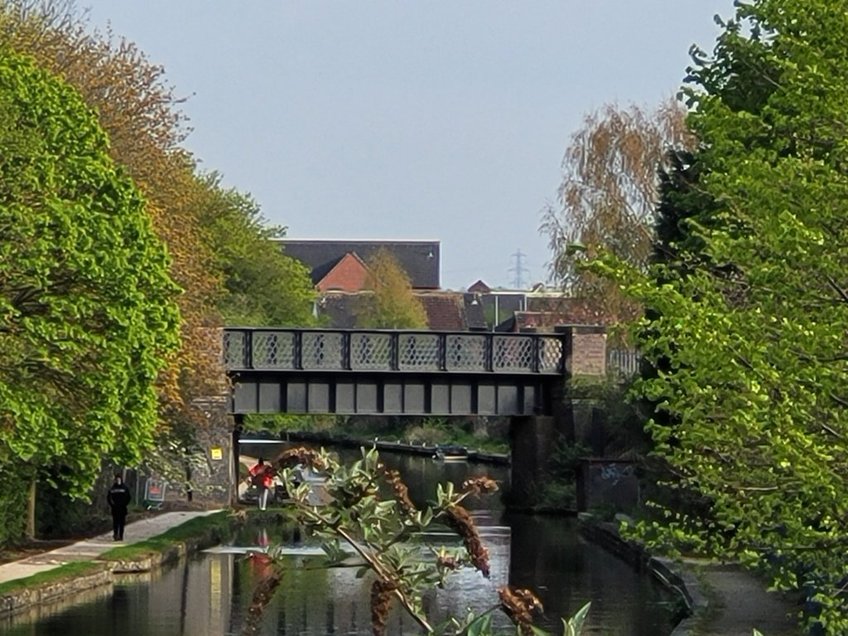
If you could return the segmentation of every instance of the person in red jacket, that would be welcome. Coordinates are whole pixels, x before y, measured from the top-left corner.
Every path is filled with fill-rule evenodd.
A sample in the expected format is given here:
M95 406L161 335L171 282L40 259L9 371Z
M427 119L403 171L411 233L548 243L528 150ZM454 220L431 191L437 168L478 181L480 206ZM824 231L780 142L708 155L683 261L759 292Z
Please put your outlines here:
M270 490L273 486L274 474L273 468L260 457L256 465L249 469L249 480L258 490L258 505L260 510L266 510Z

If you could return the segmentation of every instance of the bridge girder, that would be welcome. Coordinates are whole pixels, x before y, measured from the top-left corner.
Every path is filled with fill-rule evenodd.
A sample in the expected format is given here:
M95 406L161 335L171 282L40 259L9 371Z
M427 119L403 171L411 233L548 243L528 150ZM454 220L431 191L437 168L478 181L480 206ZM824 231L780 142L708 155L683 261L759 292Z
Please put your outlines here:
M419 416L442 415L486 415L490 416L545 415L553 413L553 397L559 383L557 376L516 376L502 377L466 374L380 374L264 373L260 371L245 371L234 375L231 410L233 414L266 413L331 414L356 415L408 415Z

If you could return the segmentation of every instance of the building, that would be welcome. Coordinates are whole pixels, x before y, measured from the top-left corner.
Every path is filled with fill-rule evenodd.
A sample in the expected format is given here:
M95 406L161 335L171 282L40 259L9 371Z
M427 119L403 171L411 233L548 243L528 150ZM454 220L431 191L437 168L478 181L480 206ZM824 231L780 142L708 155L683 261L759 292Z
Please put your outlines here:
M285 254L303 262L310 270L313 284L321 292L339 292L356 293L364 290L367 277L367 261L381 249L390 252L409 277L413 290L440 290L440 242L436 240L346 240L324 239L277 239Z
M440 242L435 240L345 240L303 239L278 239L285 254L303 262L310 270L312 282L319 293L315 313L327 326L339 328L355 328L357 320L357 307L368 294L368 260L381 249L390 252L409 278L413 294L423 305L430 329L448 331L485 330L486 326L482 306L473 294L440 290Z

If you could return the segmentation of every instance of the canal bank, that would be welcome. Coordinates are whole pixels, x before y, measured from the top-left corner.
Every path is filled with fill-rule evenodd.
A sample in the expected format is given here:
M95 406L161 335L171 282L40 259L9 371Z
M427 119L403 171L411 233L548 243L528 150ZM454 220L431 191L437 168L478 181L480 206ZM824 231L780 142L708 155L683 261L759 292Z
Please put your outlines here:
M598 521L590 515L583 514L579 516L581 534L630 563L632 567L644 570L679 595L686 607L686 615L669 636L751 636L755 628L764 636L802 636L804 632L797 623L800 608L790 595L767 591L766 583L737 564L723 564L703 559L687 558L675 560L651 556L640 546L621 537L615 523Z
M713 566L701 562L691 561L680 564L658 559L648 559L653 574L689 598L693 615L681 622L671 636L750 636L754 627L767 636L793 636L800 633L791 621L784 618L785 611L791 609L790 603L766 592L761 582L733 568ZM110 537L103 535L25 560L0 565L0 583L31 576L34 571L45 572L71 562L96 562L99 556L115 546ZM8 594L0 594L0 625L12 609L37 613L35 606L59 603L94 586L108 586L112 584L113 571L104 564L101 570L66 580L26 590L26 607L23 602L25 596L19 596L16 604ZM130 524L127 530L127 544L131 545L159 536L197 516L206 516L205 512L164 513L155 517ZM594 530L585 530L593 539L627 560L645 558L637 549L626 548L614 531L599 524L591 524Z
M19 560L0 564L0 626L7 617L65 601L93 589L112 585L117 574L148 571L164 566L200 549L214 545L222 540L216 524L203 524L195 530L186 526L189 522L212 515L229 514L221 510L165 512L127 524L124 542L115 542L109 532ZM188 531L174 536L174 531L181 527Z

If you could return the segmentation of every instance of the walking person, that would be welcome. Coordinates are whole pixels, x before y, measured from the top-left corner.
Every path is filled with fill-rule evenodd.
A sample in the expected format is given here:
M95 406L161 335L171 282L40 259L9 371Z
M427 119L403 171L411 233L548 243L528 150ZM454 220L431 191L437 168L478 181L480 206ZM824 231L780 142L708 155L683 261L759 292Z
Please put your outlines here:
M109 504L113 521L113 539L118 542L123 540L124 531L129 504L131 500L131 495L128 487L124 484L122 475L119 472L115 477L114 483L109 490L107 496L107 503Z
M269 464L265 463L264 458L260 457L255 465L249 469L249 481L257 488L258 494L258 506L260 510L266 510L270 490L273 484L274 476L273 468Z

